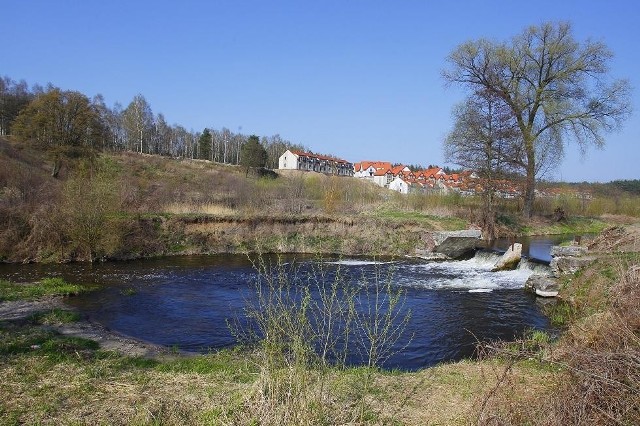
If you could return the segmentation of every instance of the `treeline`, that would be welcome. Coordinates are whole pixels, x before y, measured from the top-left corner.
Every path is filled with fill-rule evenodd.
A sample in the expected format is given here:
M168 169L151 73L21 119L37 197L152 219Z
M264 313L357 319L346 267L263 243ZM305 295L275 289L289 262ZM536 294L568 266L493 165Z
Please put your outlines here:
M618 189L629 193L635 195L640 195L640 179L635 179L633 180L616 180L609 183L609 184Z
M118 103L111 107L107 106L102 95L97 95L90 99L78 91L64 91L50 84L45 87L36 84L30 88L24 80L18 82L3 76L0 80L0 136L11 135L41 143L47 148L54 149L70 146L109 151L127 151L158 155L196 159L204 159L227 164L241 164L241 146L248 141L249 135L233 132L227 128L216 129L209 127L199 131L189 130L181 124L170 124L162 113L154 114L150 105L143 95L139 94L125 107ZM267 153L266 168L278 168L278 157L287 149L305 150L304 146L293 143L277 135L261 137L260 141Z
M623 195L636 196L640 196L640 179L634 179L632 180L616 180L605 183L584 182L574 182L570 183L556 182L541 182L540 186L544 188L547 187L569 187L575 192L590 192L595 195L610 197L618 197Z

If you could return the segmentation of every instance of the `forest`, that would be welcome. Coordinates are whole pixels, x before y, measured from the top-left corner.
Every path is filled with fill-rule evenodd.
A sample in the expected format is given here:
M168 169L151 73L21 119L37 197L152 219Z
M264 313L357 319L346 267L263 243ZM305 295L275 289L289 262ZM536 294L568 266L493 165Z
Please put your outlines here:
M103 96L98 94L90 98L86 95L76 91L57 88L50 83L45 86L35 84L31 86L24 80L16 81L7 76L0 77L0 136L13 135L38 142L44 147L50 149L56 148L64 154L70 155L77 154L80 148L88 151L133 152L183 158L209 160L225 164L240 164L241 148L250 136L225 128L216 129L212 126L196 132L180 124L171 124L162 113L154 114L151 106L142 94L137 94L125 108L118 102L111 107L106 104ZM267 153L266 168L277 168L279 156L287 149L307 150L303 145L289 141L277 134L259 138ZM32 115L19 117L31 103L33 108ZM76 137L70 137L70 131L77 131ZM69 152L69 145L77 148ZM34 100L40 104L33 105Z

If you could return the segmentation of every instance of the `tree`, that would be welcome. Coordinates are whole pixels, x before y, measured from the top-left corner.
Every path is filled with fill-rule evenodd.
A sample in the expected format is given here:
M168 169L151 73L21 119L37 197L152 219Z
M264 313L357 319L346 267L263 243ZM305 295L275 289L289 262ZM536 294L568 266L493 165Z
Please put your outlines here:
M154 119L152 111L150 106L142 94L138 94L122 113L124 127L127 135L128 145L128 150L137 151L143 154L146 145L149 152Z
M198 157L201 159L211 160L212 149L212 135L209 129L205 128L201 134L198 139Z
M455 107L453 112L454 128L447 136L444 142L444 150L446 159L464 168L474 170L483 180L483 207L481 221L484 239L491 240L495 238L495 226L494 197L498 180L505 177L513 168L513 159L518 157L517 125L511 116L507 107L498 98L487 91L482 91L468 97L465 102Z
M510 115L517 125L521 156L514 163L520 163L525 179L523 215L530 218L533 207L536 175L541 169L538 156L546 154L550 158L561 158L565 141L572 140L578 143L584 153L590 144L600 147L604 144L603 133L618 129L630 113L630 88L627 80L613 80L609 78L608 62L613 56L604 44L588 40L582 44L574 39L569 23L545 23L528 28L509 42L494 42L483 39L466 42L455 49L448 58L450 68L443 73L446 82L464 85L473 92L484 91L496 96L508 109Z
M155 123L155 137L157 138L158 146L158 154L163 155L172 155L171 147L172 129L168 124L163 114L159 113L156 118Z
M240 159L240 165L246 168L246 174L247 176L250 168L264 168L267 158L267 153L264 147L260 143L259 137L255 135L251 135L241 148Z
M22 81L18 83L14 82L8 77L0 78L0 136L11 134L11 127L13 122L16 118L21 110L33 99L33 95L28 90L26 82Z
M79 92L71 91L62 91L56 87L37 97L23 109L16 119L14 125L15 135L23 139L35 141L42 148L50 153L53 158L52 176L57 177L61 166L63 157L77 156L90 153L99 146L103 136L104 130L98 113L87 97Z

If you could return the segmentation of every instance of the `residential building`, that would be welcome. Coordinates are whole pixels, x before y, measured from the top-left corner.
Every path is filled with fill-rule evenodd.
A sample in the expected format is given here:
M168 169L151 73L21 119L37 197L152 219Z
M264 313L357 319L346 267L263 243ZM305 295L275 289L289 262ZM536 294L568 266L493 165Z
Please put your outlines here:
M354 165L348 161L332 157L321 155L295 150L287 150L279 157L279 169L294 170L313 171L326 174L331 174L341 176L354 176Z

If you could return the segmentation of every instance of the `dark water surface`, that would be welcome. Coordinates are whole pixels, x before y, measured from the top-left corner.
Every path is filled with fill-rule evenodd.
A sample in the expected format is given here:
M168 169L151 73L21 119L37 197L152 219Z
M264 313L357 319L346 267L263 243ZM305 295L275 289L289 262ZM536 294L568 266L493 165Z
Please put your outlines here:
M13 281L34 280L47 276L60 276L72 282L95 283L101 287L98 291L67 299L67 303L81 311L85 317L119 333L143 340L188 351L205 352L237 343L227 325L228 320L243 319L243 314L256 274L246 257L229 255L179 257L99 264L35 265L0 265L0 276ZM524 262L516 271L492 273L490 269L497 259L497 255L481 252L472 259L452 262L428 262L409 260L382 262L363 259L322 261L327 268L339 268L344 275L353 282L389 268L393 270L393 285L407 290L403 310L411 309L411 318L395 349L402 349L384 364L389 368L414 369L472 356L477 339L511 339L522 334L528 329L550 329L549 321L542 313L535 297L524 292L522 288L532 269L541 267ZM311 268L316 261L309 257L297 256L296 261L302 271ZM357 364L358 354L351 354L350 361Z
M571 241L576 237L573 235L562 234L558 235L536 236L517 237L512 241L523 244L522 251L522 255L532 260L547 263L551 261L550 251L552 246ZM511 244L512 240L505 238L495 239L489 249L501 252L505 252ZM580 236L587 239L592 237L594 234L587 234Z

